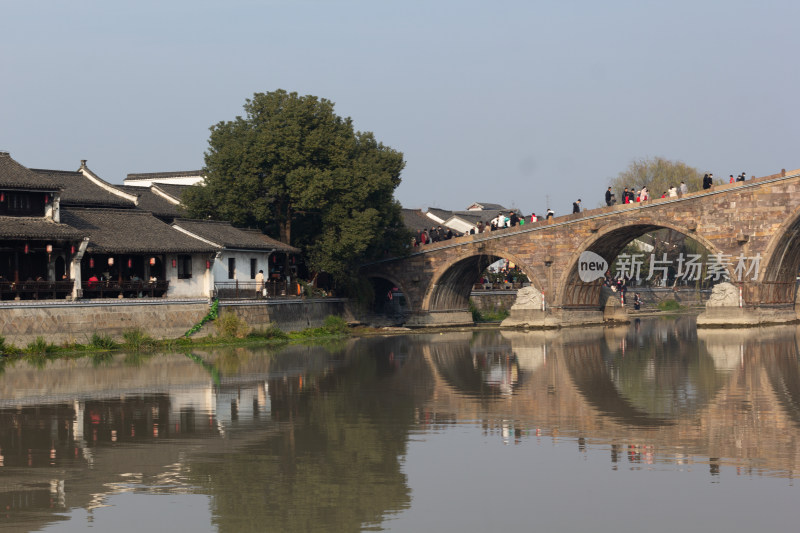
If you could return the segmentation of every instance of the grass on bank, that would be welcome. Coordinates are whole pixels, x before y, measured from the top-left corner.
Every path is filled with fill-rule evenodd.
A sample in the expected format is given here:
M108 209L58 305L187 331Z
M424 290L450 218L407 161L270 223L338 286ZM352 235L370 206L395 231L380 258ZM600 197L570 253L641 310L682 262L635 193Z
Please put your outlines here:
M684 308L674 299L666 299L659 302L657 307L661 311L678 311Z
M86 343L68 342L58 345L47 342L44 337L38 337L24 348L7 343L5 337L0 336L0 356L5 358L34 357L42 363L55 356L66 357L87 354L96 362L107 361L109 352L122 351L137 353L158 351L182 351L188 348L223 345L237 345L266 342L275 344L294 342L325 341L341 339L350 335L349 327L343 318L336 316L328 316L321 327L287 333L274 326L259 330L249 330L244 321L232 313L222 313L215 322L216 334L197 338L182 337L177 339L156 340L140 329L132 329L122 333L122 342L117 342L109 335L96 332L86 339Z
M474 322L479 323L500 322L509 316L510 312L506 309L495 309L482 311L477 308L471 299L469 302L469 308Z

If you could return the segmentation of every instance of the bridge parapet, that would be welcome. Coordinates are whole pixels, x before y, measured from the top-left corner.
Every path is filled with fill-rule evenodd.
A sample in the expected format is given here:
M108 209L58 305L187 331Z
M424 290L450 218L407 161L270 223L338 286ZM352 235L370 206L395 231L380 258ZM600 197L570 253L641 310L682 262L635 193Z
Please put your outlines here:
M722 272L742 290L741 314L751 314L757 323L796 320L794 283L800 262L800 169L732 184L719 185L676 198L653 199L646 202L602 207L515 227L428 244L414 249L407 257L390 259L366 265L367 275L393 280L407 296L410 308L417 314L466 311L472 284L488 264L502 258L512 261L522 269L535 287L545 294L548 325L567 325L582 321L594 324L603 311L599 281L584 281L579 277L578 264L582 252L591 251L611 263L630 241L657 229L671 229L689 237L705 247L709 255L720 258ZM759 266L755 273L737 268L743 257L752 262L757 258Z

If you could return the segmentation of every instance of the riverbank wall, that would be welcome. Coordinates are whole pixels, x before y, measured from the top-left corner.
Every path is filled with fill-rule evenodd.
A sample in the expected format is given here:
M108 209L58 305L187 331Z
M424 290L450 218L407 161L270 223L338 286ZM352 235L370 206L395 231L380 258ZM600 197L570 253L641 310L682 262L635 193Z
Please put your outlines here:
M479 311L484 312L494 312L502 310L509 310L516 300L517 290L483 290L479 291L473 291L470 295L470 300L475 308Z
M0 334L7 342L23 348L41 336L46 342L60 345L76 343L87 344L94 334L109 336L119 341L126 331L139 330L156 339L178 339L206 316L210 309L210 302L204 299L182 300L138 299L134 300L98 300L74 302L59 301L37 302L4 302L0 307ZM222 301L219 306L219 313L231 312L244 321L251 330L262 330L274 326L286 332L321 326L328 315L346 316L346 299L326 298L301 300ZM202 336L216 333L213 322L207 324L194 335Z

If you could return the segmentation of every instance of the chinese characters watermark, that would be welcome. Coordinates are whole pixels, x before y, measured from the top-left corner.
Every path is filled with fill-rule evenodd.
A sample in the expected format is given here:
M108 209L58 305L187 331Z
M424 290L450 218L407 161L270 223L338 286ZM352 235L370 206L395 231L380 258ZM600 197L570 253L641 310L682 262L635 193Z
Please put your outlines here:
M650 254L649 267L643 270L645 254L620 254L616 260L616 269L618 278L634 279L638 281L646 274L645 280L657 279L664 280L668 278L670 266L674 268L675 278L688 281L711 280L709 281L731 280L728 272L732 268L735 281L757 280L759 272L761 259L760 253L753 257L748 257L741 254L735 258L728 254L719 253L708 255L707 261L703 263L701 254L679 254L676 261L669 261L665 252L660 259L654 254Z

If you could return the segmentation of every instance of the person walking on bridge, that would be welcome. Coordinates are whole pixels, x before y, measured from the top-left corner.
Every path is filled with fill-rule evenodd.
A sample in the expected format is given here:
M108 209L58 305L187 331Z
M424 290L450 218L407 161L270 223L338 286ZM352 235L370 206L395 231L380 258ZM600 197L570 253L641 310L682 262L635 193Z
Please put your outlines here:
M607 206L611 206L612 204L612 196L611 187L610 185L605 193L605 199Z
M580 213L581 211L580 205L581 201L581 199L578 199L577 201L573 203L573 213Z

